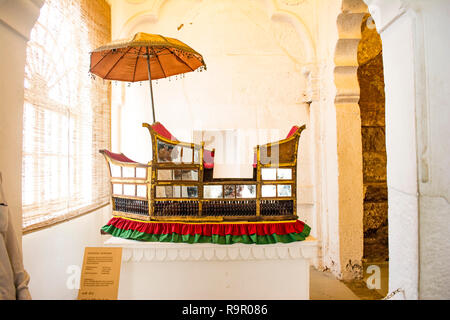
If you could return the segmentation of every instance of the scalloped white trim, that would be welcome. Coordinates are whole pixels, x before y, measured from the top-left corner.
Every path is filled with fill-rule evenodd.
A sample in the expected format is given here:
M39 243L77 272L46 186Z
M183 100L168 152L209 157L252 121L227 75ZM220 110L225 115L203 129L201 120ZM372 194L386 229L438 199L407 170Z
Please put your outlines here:
M225 261L248 260L284 260L311 259L316 257L318 252L319 241L311 237L304 241L295 242L286 244L282 243L264 245L248 244L234 244L230 245L208 244L165 243L153 242L141 242L132 240L128 240L114 237L110 237L104 244L105 246L118 247L123 247L122 262L143 262L152 261L156 262L171 261Z

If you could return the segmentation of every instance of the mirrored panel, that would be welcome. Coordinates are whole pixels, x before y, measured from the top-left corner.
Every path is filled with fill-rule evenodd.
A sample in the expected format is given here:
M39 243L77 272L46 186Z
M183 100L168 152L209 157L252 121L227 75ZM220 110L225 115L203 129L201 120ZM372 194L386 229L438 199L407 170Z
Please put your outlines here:
M227 198L235 198L236 196L236 186L234 185L224 185L224 197Z
M147 186L145 185L137 185L136 194L137 197L141 197L146 198L147 196Z
M261 196L264 197L276 197L276 185L262 185L261 188Z
M198 181L198 171L196 170L182 170L182 180L193 181Z
M134 167L124 166L123 165L122 172L123 178L134 178L135 176L135 169Z
M124 184L123 187L123 194L127 196L135 196L136 194L136 185L132 184Z
M120 178L122 174L121 173L121 166L115 165L111 163L110 162L111 176L116 178Z
M122 195L122 184L113 184L113 194L120 195Z
M182 198L197 198L198 196L198 190L197 186L182 186Z
M181 198L181 186L173 186L173 197L176 198Z
M204 186L204 198L223 198L223 194L222 185L208 185Z
M278 168L277 173L277 179L280 180L291 180L292 178L292 169L288 168Z
M146 178L147 176L147 168L137 167L136 168L136 177L139 178Z
M278 197L291 197L292 193L292 189L291 185L278 185L277 194L278 192Z
M262 168L261 171L261 176L262 180L276 180L277 175L276 171L278 170L275 168Z
M173 180L182 180L182 170L180 169L177 169L173 170Z
M175 169L177 170L173 170L174 174L174 180L194 181L198 181L198 170L180 169Z
M159 181L168 181L172 180L172 170L164 169L158 169L157 173L158 173L157 177Z
M156 198L172 198L173 196L173 190L172 186L156 186Z
M194 158L193 160L195 164L198 164L200 161L200 149L196 148L194 150Z
M237 185L236 188L236 197L239 198L256 198L256 185Z
M183 147L182 150L182 162L185 163L192 163L193 161L193 149L189 147Z
M175 146L172 151L171 154L172 162L177 163L181 163L181 155L182 147L178 146Z
M176 145L169 144L161 141L157 141L158 162L169 162L180 163L181 161L181 147Z

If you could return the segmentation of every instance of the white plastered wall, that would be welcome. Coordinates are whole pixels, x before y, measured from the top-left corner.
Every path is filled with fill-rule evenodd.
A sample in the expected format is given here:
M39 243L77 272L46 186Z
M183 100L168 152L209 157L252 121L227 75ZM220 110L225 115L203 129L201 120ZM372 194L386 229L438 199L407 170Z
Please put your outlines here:
M186 74L184 79L152 81L157 122L161 122L180 140L193 141L193 130L216 130L237 129L242 134L238 138L244 140L243 149L232 152L244 153L253 161L253 148L258 143L264 143L285 138L292 125L306 125L308 129L302 133L300 144L299 208L301 218L309 224L313 224L314 197L313 188L313 159L311 155L310 103L311 71L315 58L314 49L309 32L300 18L292 14L284 13L270 1L261 0L251 1L210 1L185 0L181 1L144 1L142 5L118 1L112 2L113 34L117 37L127 37L137 32L156 33L180 39L203 55L208 68L207 72ZM142 122L152 122L148 83L141 84L113 84L113 132L120 131L113 139L113 148L138 161L146 162L151 159L150 137L147 130L141 126Z
M417 1L425 8L415 7L406 14L402 14L401 3L397 1L366 1L381 33L384 49L385 79L387 91L387 130L390 240L390 290L401 288L406 290L407 298L448 298L448 277L445 272L450 264L449 258L448 184L448 127L445 123L448 118L448 71L444 56L448 51L448 43L441 40L447 38L448 27L445 15L449 11L447 1L435 1L432 6L426 1ZM320 148L314 146L311 158L317 166L313 166L314 205L321 215L314 215L310 224L317 225L316 231L322 241L329 243L322 256L325 267L334 256L339 257L338 232L335 210L337 182L333 176L337 173L335 115L330 99L333 95L333 65L329 63L329 58L333 57L336 40L336 18L340 11L340 4L330 6L328 1L316 1L317 5L304 20L314 38L323 39L316 42L317 62L311 73L312 88L310 113L311 141L319 141ZM0 40L16 51L14 57L4 50L0 51L2 74L2 84L0 88L2 95L1 144L2 152L0 159L9 203L15 203L15 225L21 227L20 207L21 155L21 128L22 118L23 74L26 41L8 21L14 21L14 14L8 11L1 10ZM421 22L423 46L417 45L417 16ZM33 6L40 1L3 1L0 5L31 2ZM51 251L54 247L48 246L48 256L39 256L42 261L53 258ZM53 234L50 228L46 236L45 229L40 235L48 240ZM127 11L120 12L125 22L140 10L127 17ZM27 22L23 15L24 11L20 10L21 18L16 21ZM382 16L378 16L374 5L379 5ZM414 76L414 84L409 81L408 73ZM32 277L40 277L39 273L32 271ZM149 116L136 124L151 120ZM417 47L425 50L417 54ZM26 256L25 261L33 261Z
M366 0L383 42L383 59L385 71L386 105L386 129L387 165L389 237L389 290L403 289L407 299L448 299L450 295L450 278L448 272L450 264L450 239L449 174L448 166L450 154L448 139L450 135L448 121L450 117L448 103L450 97L449 82L450 67L446 61L450 49L448 16L450 12L450 2L441 0L431 1ZM402 294L395 296L402 298Z
M66 272L69 266L81 267L82 259L85 246L100 246L102 242L99 229L105 223L110 211L108 207L92 212L79 218L22 236L22 151L24 79L26 56L26 48L29 35L39 15L39 10L45 1L39 0L0 0L0 155L0 169L2 173L5 196L11 211L14 227L23 249L24 265L31 278L29 285L31 294L33 299L76 299L77 290L67 286L67 282L72 274Z
M14 1L0 0L0 108L0 169L2 173L6 199L8 203L13 220L13 225L21 242L22 212L22 194L21 190L22 180L22 146L24 73L25 69L26 47L30 32L39 14L43 1L39 0L34 1L26 0Z
M350 263L358 266L362 257L362 197L360 214L340 215L339 193L336 117L334 71L335 48L338 38L336 23L338 15L342 12L342 1L316 0L299 1L263 0L244 1L156 0L131 1L111 0L113 38L127 37L137 32L157 33L178 38L202 53L208 66L206 73L191 73L181 80L161 80L153 87L157 118L179 139L191 140L192 130L238 129L253 133L259 143L282 138L292 124L306 124L308 129L302 135L300 146L298 198L300 217L312 227L312 234L322 241L321 256L314 264L321 269L329 269L340 277L355 277L359 272L344 272ZM141 122L152 122L148 85L145 81L141 86L119 84L113 85L113 150L122 152L139 161L148 161L151 157L150 139ZM356 232L340 232L345 225L347 229L361 226ZM352 138L358 141L359 132ZM262 134L268 130L275 134Z
M73 300L77 298L84 252L85 247L99 247L103 246L104 238L100 233L100 228L107 223L110 218L111 207L107 206L95 211L68 221L52 226L48 228L30 233L23 236L23 255L24 265L27 271L30 275L29 289L33 299L42 300Z
M224 102L232 102L234 115L239 115L238 123L234 123L235 117L228 117L228 121L217 121L226 117L214 114L199 120L188 118L189 126L177 126L175 134L181 139L188 139L192 132L192 119L196 128L248 128L253 131L256 127L248 122L246 116L252 115L260 129L271 129L272 136L260 135L262 142L283 137L291 124L307 123L308 129L302 136L299 170L303 173L299 176L299 208L301 218L313 227L313 234L323 241L323 252L316 266L332 269L339 276L341 267L340 262L339 223L336 139L336 116L334 104L335 89L333 76L335 44L337 40L336 19L341 9L340 1L311 1L295 2L260 0L245 3L238 12L236 29L230 31L239 34L242 27L249 28L257 38L236 49L232 38L229 46L236 51L227 54L236 54L235 65L241 70L240 74L250 74L250 79L237 79L235 86L223 88L223 79L215 88ZM129 140L123 138L123 131L141 146L149 141L147 133L140 126L143 121L151 122L148 104L148 91L144 86L128 88L119 84L113 96L113 144L115 150L127 151ZM139 4L132 4L125 1L110 0L113 7L113 37L126 36L143 25L158 23L159 15L174 11L189 18L196 18L196 5L203 5L201 1L185 1L184 8L190 9L185 12L178 8L180 1L133 1ZM16 173L10 188L16 189L15 196L20 196L21 152L22 93L16 96L19 113L13 113L16 125L9 133L16 136L14 159L9 157L11 167L6 171ZM190 74L194 78L186 79L186 87L179 81L160 83L161 87L155 89L155 95L168 91L180 94L188 88L189 92L199 90L188 86L188 80L199 86L205 74ZM228 3L224 5L225 18L220 25L206 17L199 18L204 24L201 31L208 30L210 24L215 25L213 30L224 32L234 25L229 17L235 14ZM194 38L189 41L188 22L179 30L188 36L186 41L205 55L214 57L218 62L226 57L212 44L206 49L195 45L195 32L191 34ZM263 53L273 55L283 68L279 71L269 68L256 72L252 62L268 63L264 55L252 57L261 48ZM277 92L273 93L259 89L260 96L252 92L261 85L263 89L269 88L267 83L277 83ZM149 148L139 148L136 152L137 160L145 161L149 155ZM21 57L19 69L23 70L25 55L25 44L23 40L21 50L16 49L16 57ZM16 82L17 90L23 92L23 74L21 70ZM45 239L53 233L49 230L42 230L37 233ZM171 96L160 95L158 104L164 105L164 99L173 101ZM182 24L169 25L169 34L178 34L174 29ZM251 95L239 91L243 83ZM15 224L20 230L21 218L19 213ZM53 242L54 247L49 248L48 253L58 248L58 242ZM86 243L95 243L94 236L85 239ZM209 12L222 9L213 8L219 4L213 2ZM133 104L138 107L134 116L130 108ZM12 15L4 11L6 19L14 20ZM205 42L203 32L198 39L200 44ZM273 80L259 76L265 76L277 74ZM73 222L59 226L70 229ZM226 67L216 73L227 74ZM229 98L223 92L235 92ZM16 198L16 207L20 208L20 200ZM122 119L130 120L124 127ZM190 110L186 115L199 114ZM36 246L39 242L25 241ZM179 96L177 101L183 101L185 97ZM241 117L242 108L247 108ZM12 141L10 136L3 141ZM93 217L89 224L97 220ZM206 104L212 101L199 101ZM30 239L35 236L24 236Z

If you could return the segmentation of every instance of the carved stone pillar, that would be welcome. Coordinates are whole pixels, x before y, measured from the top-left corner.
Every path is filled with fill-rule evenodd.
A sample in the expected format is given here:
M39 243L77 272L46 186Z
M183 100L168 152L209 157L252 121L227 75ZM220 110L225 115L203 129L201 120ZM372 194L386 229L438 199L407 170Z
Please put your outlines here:
M360 0L343 0L342 5L342 12L337 19L339 39L336 45L335 54L335 68L334 73L336 89L336 96L335 101L336 117L338 169L339 242L341 278L346 279L358 278L362 276L363 234L363 174L360 109L359 107L360 89L357 75L358 65L357 53L361 35L361 24L367 12L367 6Z

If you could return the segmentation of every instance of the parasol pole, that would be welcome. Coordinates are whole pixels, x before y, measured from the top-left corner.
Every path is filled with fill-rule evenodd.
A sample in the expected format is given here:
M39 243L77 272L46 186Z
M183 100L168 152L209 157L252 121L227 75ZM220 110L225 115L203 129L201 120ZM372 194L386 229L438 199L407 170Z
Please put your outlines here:
M150 56L149 49L147 46L147 55L148 73L149 83L150 91L151 103L152 107L153 123L155 123L156 122L154 106L153 93L152 87L152 83L150 67Z

